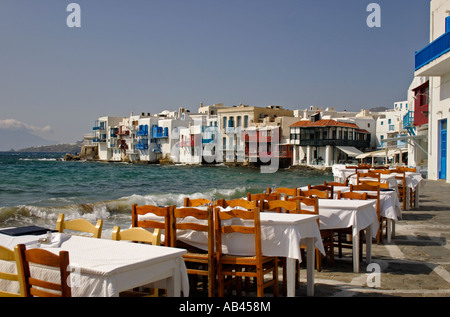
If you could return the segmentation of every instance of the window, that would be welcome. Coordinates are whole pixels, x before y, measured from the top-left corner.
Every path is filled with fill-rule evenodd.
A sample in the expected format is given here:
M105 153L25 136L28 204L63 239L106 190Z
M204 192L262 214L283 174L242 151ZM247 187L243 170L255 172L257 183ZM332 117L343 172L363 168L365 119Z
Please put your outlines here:
M248 120L249 118L247 114L245 117L244 115L244 128L247 128L248 126L248 122L249 124Z
M388 124L391 124L391 119L388 119Z
M241 126L242 122L241 124L242 119L241 116L238 116L237 119L236 127L241 127Z
M227 117L224 116L223 119L223 128L226 128L227 126Z

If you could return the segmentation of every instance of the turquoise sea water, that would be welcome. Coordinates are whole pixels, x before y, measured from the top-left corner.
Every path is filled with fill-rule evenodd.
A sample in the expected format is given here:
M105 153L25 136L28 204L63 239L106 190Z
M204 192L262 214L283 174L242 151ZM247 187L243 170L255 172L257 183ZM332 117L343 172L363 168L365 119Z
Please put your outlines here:
M0 228L34 224L54 229L58 213L66 213L66 219L83 217L93 222L98 218L104 219L103 237L108 237L114 225L119 225L124 228L131 225L131 204L182 205L185 197L216 199L223 198L227 199L243 197L249 192L254 193L262 192L268 187L298 187L310 184L322 183L333 179L331 174L319 171L291 170L280 170L275 173L262 173L259 169L219 166L151 165L117 163L85 162L70 162L62 161L64 154L46 153L0 153Z

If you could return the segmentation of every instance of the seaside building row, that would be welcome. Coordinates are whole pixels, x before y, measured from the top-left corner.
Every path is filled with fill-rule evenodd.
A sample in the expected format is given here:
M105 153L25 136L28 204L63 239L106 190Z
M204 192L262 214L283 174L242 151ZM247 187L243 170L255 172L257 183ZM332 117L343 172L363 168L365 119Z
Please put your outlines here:
M103 161L118 162L122 161L151 163L164 162L185 164L228 163L251 164L267 164L276 159L280 167L296 165L332 166L333 164L359 161L357 157L365 153L388 148L403 148L403 152L390 152L387 159L401 163L406 155L408 144L404 141L392 141L397 137L407 135L408 131L404 126L403 120L409 111L407 101L395 103L394 109L378 112L363 110L356 112L339 111L331 107L325 109L313 106L303 110L288 110L281 106L258 107L245 105L229 106L218 104L204 106L202 103L195 114L186 108L180 108L176 111L165 111L153 115L149 113L131 114L126 117L116 117L106 116L98 118L93 128L93 133L85 137L85 144L97 147L98 159ZM386 159L384 155L381 160Z

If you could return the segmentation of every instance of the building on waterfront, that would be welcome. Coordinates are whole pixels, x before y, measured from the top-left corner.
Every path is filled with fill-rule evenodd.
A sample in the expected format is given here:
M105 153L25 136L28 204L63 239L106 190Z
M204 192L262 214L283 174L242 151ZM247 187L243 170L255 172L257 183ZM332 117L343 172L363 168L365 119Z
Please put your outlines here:
M369 131L362 129L354 123L346 121L321 117L318 115L312 116L310 120L301 120L295 123L290 126L290 142L293 146L293 165L317 165L332 166L333 164L347 162L353 160L358 155L370 149L371 139L371 135Z
M449 161L447 135L447 126L450 116L450 0L431 0L430 5L430 43L425 47L415 53L415 78L410 88L410 93L411 97L414 101L414 123L421 131L416 132L427 133L428 149L427 161L428 165L428 178L436 180L443 179L450 183Z

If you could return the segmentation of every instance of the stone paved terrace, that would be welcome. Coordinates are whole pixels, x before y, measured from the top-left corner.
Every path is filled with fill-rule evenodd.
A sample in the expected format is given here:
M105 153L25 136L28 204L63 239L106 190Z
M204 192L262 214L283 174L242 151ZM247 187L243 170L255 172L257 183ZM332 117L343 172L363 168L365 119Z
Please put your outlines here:
M363 259L360 273L353 273L352 269L351 254L344 255L343 259L336 258L334 267L327 267L325 262L323 271L315 273L315 297L336 296L342 297L381 296L410 297L450 297L450 185L442 181L423 180L420 190L420 207L403 212L403 219L396 224L396 231L395 238L388 245L385 239L383 244L378 245L373 242L372 261L380 265L379 287L369 287L367 282L372 283L376 281L373 274L369 276L372 271L366 272L367 266ZM306 296L306 269L301 269L301 286L296 292L296 296Z

